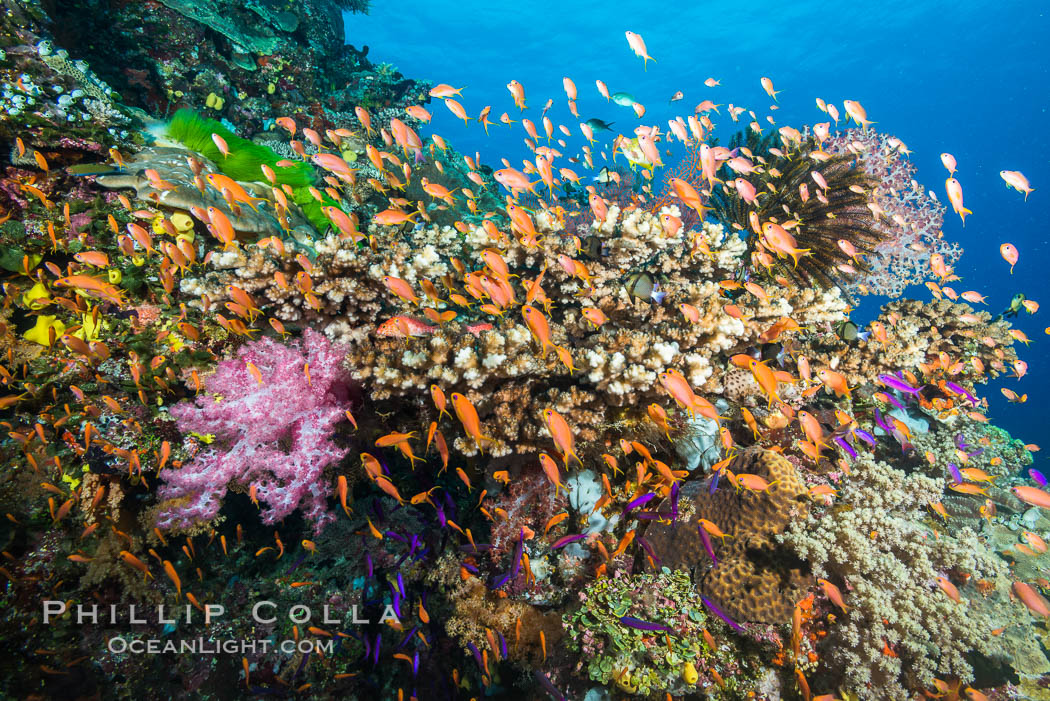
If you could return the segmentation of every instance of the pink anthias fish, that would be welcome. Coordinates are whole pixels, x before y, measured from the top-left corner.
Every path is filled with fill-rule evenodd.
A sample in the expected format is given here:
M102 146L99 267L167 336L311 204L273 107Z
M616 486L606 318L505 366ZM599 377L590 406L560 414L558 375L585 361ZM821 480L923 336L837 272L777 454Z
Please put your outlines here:
M1009 187L1019 192L1023 192L1026 200L1029 193L1035 190L1031 188L1027 179L1020 171L1002 170L999 174Z
M630 47L636 55L642 58L645 70L647 70L647 64L648 60L654 60L648 54L645 42L642 37L638 34L628 30L625 34Z

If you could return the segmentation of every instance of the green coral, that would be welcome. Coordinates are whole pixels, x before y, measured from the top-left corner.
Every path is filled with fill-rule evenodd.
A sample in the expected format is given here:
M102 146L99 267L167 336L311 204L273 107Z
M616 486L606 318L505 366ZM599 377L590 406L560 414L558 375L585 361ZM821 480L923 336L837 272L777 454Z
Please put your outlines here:
M665 570L660 573L596 579L580 594L581 606L562 617L570 649L583 653L590 679L639 696L683 695L703 689L714 698L745 698L751 675L740 673L748 658L724 641L714 650L705 642L704 629L720 640L726 640L721 623L708 618L702 601L687 572ZM667 632L642 630L623 624L622 617L631 617L670 628ZM714 686L710 672L713 668L725 681L725 687ZM688 664L698 673L699 681L687 682Z

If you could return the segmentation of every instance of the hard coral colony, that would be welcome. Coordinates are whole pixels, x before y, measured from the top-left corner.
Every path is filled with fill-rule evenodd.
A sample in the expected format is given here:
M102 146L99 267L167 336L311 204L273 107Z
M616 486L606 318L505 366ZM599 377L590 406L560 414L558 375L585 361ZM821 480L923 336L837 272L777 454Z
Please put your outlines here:
M367 11L367 3L184 2L89 4L3 0L0 135L9 150L0 183L3 284L2 449L4 694L28 698L184 696L313 693L352 698L990 698L1035 698L1050 667L1043 647L1050 494L1027 446L991 424L982 386L997 375L1026 375L1009 319L974 310L982 295L950 288L961 249L942 238L943 207L918 184L904 143L874 130L859 102L839 106L817 100L831 121L762 131L757 121L720 147L715 128L731 129L745 108L702 105L660 128L629 93L601 94L635 111L639 125L598 149L602 120L578 124L586 143L546 145L526 117L530 159L495 170L427 132L432 110L446 108L470 124L463 89L410 80L343 43L342 10ZM854 299L872 293L896 297L911 283L927 284L934 301L893 300L864 329L849 319ZM157 641L164 655L115 654L114 641ZM235 641L215 656L166 651L177 640L203 649ZM314 617L258 616L257 601L278 610L311 609ZM671 143L687 149L681 167L659 171ZM526 86L511 80L512 115L526 109ZM646 69L652 58L640 33L625 34ZM84 38L102 27L117 43L106 49ZM968 215L954 177L947 188L953 209ZM1018 171L1002 177L1027 196L1032 188ZM132 628L133 607L156 612ZM77 616L96 605L116 618ZM563 81L574 114L577 85ZM58 33L75 15L82 28Z

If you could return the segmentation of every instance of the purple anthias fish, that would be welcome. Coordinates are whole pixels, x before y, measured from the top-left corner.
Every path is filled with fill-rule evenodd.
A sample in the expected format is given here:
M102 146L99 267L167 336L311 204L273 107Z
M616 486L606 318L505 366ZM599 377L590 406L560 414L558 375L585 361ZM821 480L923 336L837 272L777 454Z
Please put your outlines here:
M656 623L646 621L633 617L623 615L620 619L621 624L635 629L649 631L658 631L669 632L673 630L668 626Z
M679 482L675 481L672 485L671 490L671 507L672 525L675 525L677 520L678 514L679 486Z
M643 547L643 548L656 565L659 566L661 561L659 557L655 553L651 546L648 542L644 537L638 537L636 540L637 543Z
M857 452L853 448L843 437L839 436L833 437L833 441L846 452L853 459L857 459Z
M955 484L959 484L963 482L963 477L960 472L958 467L953 463L948 463L948 469L950 473Z
M1047 484L1047 480L1045 476L1038 470L1034 468L1030 468L1028 471L1030 477L1038 484L1045 487Z
M858 437L865 442L869 444L872 448L876 447L876 441L874 436L870 433L864 430L860 429L854 429L851 434Z
M976 407L980 402L976 397L964 388L957 384L952 382L946 382L945 385L952 393L963 396L972 404Z
M412 637L419 630L419 626L414 626L405 636L395 649L395 651L401 650Z
M718 564L717 558L713 549L713 545L709 535L706 530L704 530L702 526L698 525L697 527L701 541L707 554L712 560L714 565Z
M881 411L876 407L875 410L875 418L877 426L881 428L888 434L893 435L894 429L887 424L882 417Z
M968 448L968 444L966 443L964 434L958 432L954 437L954 443L957 448L961 450Z
M519 538L514 551L514 561L512 564L512 578L516 579L520 571L520 567L522 560L524 536L524 529L519 529Z
M625 515L632 510L647 503L656 497L656 493L652 492L641 496L633 500L627 504L622 513Z
M551 547L552 550L561 548L578 541L582 540L587 537L586 534L575 534L563 537L556 541Z
M709 494L714 494L717 489L721 473L720 471L714 473L711 478L709 485Z
M738 632L744 632L743 627L734 621L723 611L707 597L701 597L703 603L717 616L721 619L734 630Z
M901 402L894 396L888 393L881 393L887 398L888 402L898 409L903 411L907 410L906 409L905 405Z
M918 394L922 390L924 386L917 388L913 387L903 380L888 374L879 374L878 381L882 384L898 391L913 395Z
M484 668L484 664L481 653L478 649L471 641L467 643L468 648L471 652L479 668Z
M567 701L567 697L555 687L548 677L542 672L538 670L534 670L534 677L547 692L549 694L558 701Z

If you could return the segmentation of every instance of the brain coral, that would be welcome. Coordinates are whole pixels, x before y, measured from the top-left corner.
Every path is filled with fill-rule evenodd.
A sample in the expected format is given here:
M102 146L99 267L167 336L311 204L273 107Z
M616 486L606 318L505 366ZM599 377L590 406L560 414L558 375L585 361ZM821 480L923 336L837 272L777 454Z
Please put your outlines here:
M789 619L795 602L801 598L810 580L803 564L775 541L775 536L783 532L792 521L807 516L808 505L803 499L807 490L794 465L782 456L772 451L754 450L739 455L728 468L736 474L746 473L760 476L772 484L766 493L735 489L723 480L720 489L709 495L706 483L692 482L683 488L680 500L681 515L676 525L654 522L644 535L666 567L692 570L703 593L716 602L735 619L751 622L783 622ZM698 531L700 518L711 521L727 535L726 539L711 538L718 560L717 566L708 568L711 560L705 553Z

